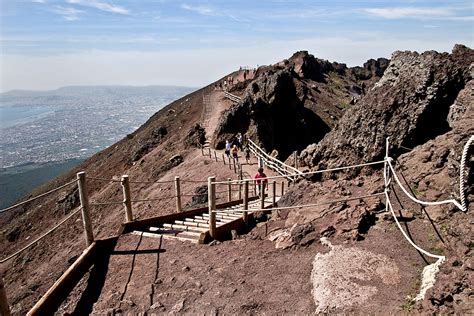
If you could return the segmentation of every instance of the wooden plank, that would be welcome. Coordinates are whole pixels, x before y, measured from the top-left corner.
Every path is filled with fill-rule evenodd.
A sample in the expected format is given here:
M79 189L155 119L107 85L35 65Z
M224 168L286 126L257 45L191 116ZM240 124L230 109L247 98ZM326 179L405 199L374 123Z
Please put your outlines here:
M72 290L77 284L93 264L98 254L103 254L110 253L111 249L115 246L118 237L114 237L107 239L94 241L81 255L63 274L43 296L33 307L27 314L28 316L45 315L53 315Z
M133 231L132 234L137 235L141 235L147 237L156 238L171 239L183 241L187 242L198 243L200 239L196 238L190 238L177 236L171 235L167 235L156 233L147 232L137 231Z

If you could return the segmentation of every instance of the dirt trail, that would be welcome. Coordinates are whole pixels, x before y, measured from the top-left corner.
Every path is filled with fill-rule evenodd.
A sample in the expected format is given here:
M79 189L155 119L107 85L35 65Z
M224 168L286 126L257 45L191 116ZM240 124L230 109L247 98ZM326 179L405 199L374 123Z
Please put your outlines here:
M220 90L214 90L209 94L210 108L210 115L206 118L208 121L208 126L206 130L206 136L207 140L211 140L218 123L220 117L223 111L231 107L232 106L232 102L224 97L224 92Z

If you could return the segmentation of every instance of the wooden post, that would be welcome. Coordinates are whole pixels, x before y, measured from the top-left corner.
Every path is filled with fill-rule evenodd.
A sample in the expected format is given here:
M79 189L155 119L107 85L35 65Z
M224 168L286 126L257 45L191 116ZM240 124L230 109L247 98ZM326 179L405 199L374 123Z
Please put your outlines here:
M239 200L242 199L242 182L240 181L239 183L239 187L238 198ZM242 165L238 165L240 166L239 175L239 180L242 180L243 180L243 176Z
M121 183L123 191L123 198L124 198L123 202L125 210L126 217L126 221L129 222L133 221L133 217L131 201L131 196L129 182L129 176L127 175L123 175L121 179Z
M244 210L243 215L243 219L246 224L248 221L248 211L246 211L247 210L248 210L249 185L249 181L246 180L244 183L244 189L243 208L245 211Z
M228 202L231 202L232 200L232 185L231 183L232 179L230 178L228 178Z
M224 165L226 165L225 155L223 154L222 153L222 157Z
M218 161L218 160L216 152L214 150L214 156L217 163Z
M211 153L211 149L212 148L208 147L209 155L209 157L212 157Z
M234 173L237 173L236 163L236 159L234 157L233 160L233 165Z
M276 204L276 181L273 181L272 184L272 206L274 207Z
M85 234L86 242L87 247L91 245L94 241L93 231L90 218L89 211L89 203L87 193L86 181L86 177L85 172L79 172L77 174L79 194L80 198L82 213L82 217Z
M209 232L212 238L215 238L216 224L216 216L215 212L216 208L216 202L215 197L216 199L215 190L215 177L209 177L208 180L208 200L209 222Z
M178 213L182 211L181 196L180 184L180 180L179 176L175 176L175 185L176 203L176 212Z
M204 148L205 147L201 146L201 152L204 157Z
M296 168L297 170L298 166L298 155L297 151L294 151L293 154L294 164L294 168Z
M256 187L257 189L257 185L255 182L253 186L254 196L257 196L257 190Z
M0 315L9 316L11 315L9 306L7 298L6 293L4 286L3 278L1 276L0 278Z
M284 194L284 182L285 184L284 179L281 183L281 196L285 195Z
M232 168L231 158L229 154L228 158L229 166L230 171Z
M264 190L265 186L264 187L264 182L262 179L260 182L260 209L264 209L265 199L265 194Z

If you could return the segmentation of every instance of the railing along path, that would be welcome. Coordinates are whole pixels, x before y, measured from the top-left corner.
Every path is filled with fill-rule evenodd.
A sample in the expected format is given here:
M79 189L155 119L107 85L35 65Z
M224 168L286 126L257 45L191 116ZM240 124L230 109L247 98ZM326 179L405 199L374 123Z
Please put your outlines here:
M231 192L232 185L239 185L239 193L242 187L248 191L248 187L254 180L250 178L243 178L242 166L233 159L234 172L239 173L239 180L215 181L215 177L210 177L206 180L191 179L183 180L176 176L174 180L162 181L130 181L126 174L120 180L88 176L83 172L77 173L77 179L69 182L54 189L9 207L2 210L0 212L6 212L53 193L77 183L79 190L81 205L61 220L57 224L24 247L0 260L0 263L4 263L30 248L57 229L81 210L86 242L88 248L94 241L94 237L88 207L96 205L110 205L123 204L127 222L133 222L132 203L163 200L172 198L176 199L176 212L182 212L181 197L199 195L191 193L181 193L180 188L181 182L200 184L208 183L209 209L209 230L212 237L216 229L215 216L217 212L215 199L217 193L225 193L226 191L216 191L216 185L225 185L229 187ZM287 165L275 158L267 154L252 141L248 140L252 153L258 158L262 159L268 167L279 173L280 175L260 179L262 184L265 180L285 179L294 181L298 178L305 177L319 173L339 171L355 168L384 164L384 192L355 197L339 199L310 204L279 207L273 202L270 210L306 208L385 195L387 209L392 215L402 234L412 246L425 255L438 259L438 265L444 261L446 257L433 254L416 245L402 228L396 217L390 198L390 190L392 175L395 182L408 197L416 203L424 205L433 205L452 204L463 211L467 211L464 188L465 178L465 165L469 147L473 141L472 135L464 148L460 168L460 191L461 203L453 199L433 202L422 201L412 196L403 186L397 175L393 164L393 160L389 155L389 143L387 137L386 148L386 155L384 161L379 161L306 172L302 172L295 168ZM96 202L89 203L87 193L86 179L99 181L120 183L123 189L124 201ZM176 194L166 197L142 199L131 199L130 192L130 183L139 184L169 184L174 183ZM0 306L3 310L7 304L0 294ZM267 210L263 207L265 194L262 194L262 207L252 211ZM246 214L248 210L244 208L232 210ZM217 155L214 150L214 158L218 161ZM222 160L226 165L226 160L223 155ZM244 200L249 197L245 192ZM230 159L228 165L232 168ZM210 148L209 155L212 160ZM272 186L275 187L275 180Z

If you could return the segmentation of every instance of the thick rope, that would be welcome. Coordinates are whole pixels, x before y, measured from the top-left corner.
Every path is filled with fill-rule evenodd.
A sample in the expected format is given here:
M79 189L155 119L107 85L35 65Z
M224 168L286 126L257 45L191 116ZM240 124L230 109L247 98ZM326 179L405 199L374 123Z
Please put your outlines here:
M449 203L453 204L461 210L463 210L462 206L456 200L452 199L440 201L430 202L422 201L412 196L404 187L398 177L391 163L391 158L387 159L387 163L392 172L394 178L397 183L402 190L409 198L415 202L420 204L429 206L432 205L436 205L449 204Z
M80 208L78 208L63 219L55 226L39 237L26 246L22 248L16 252L5 258L1 260L0 259L0 264L5 262L9 260L26 250L40 241L48 235L55 231L58 228L65 222L73 216L77 214L82 208L78 207Z
M8 211L25 204L30 202L47 195L53 193L66 187L77 182L77 180L73 180L73 181L67 183L61 186L44 193L37 196L24 201L9 207L4 209L0 210L0 214L1 213Z
M474 140L474 135L472 135L467 142L464 147L461 159L460 168L460 191L459 191L462 210L466 213L468 211L467 206L467 201L465 189L464 184L465 186L465 181L466 173L465 175L466 162L469 149L469 148Z
M402 228L397 218L390 201L389 196L387 190L383 193L386 195L386 199L388 206L395 221L399 229L402 233L406 240L416 249L422 253L430 257L438 259L445 260L445 256L436 255L429 252L416 245L410 238Z

